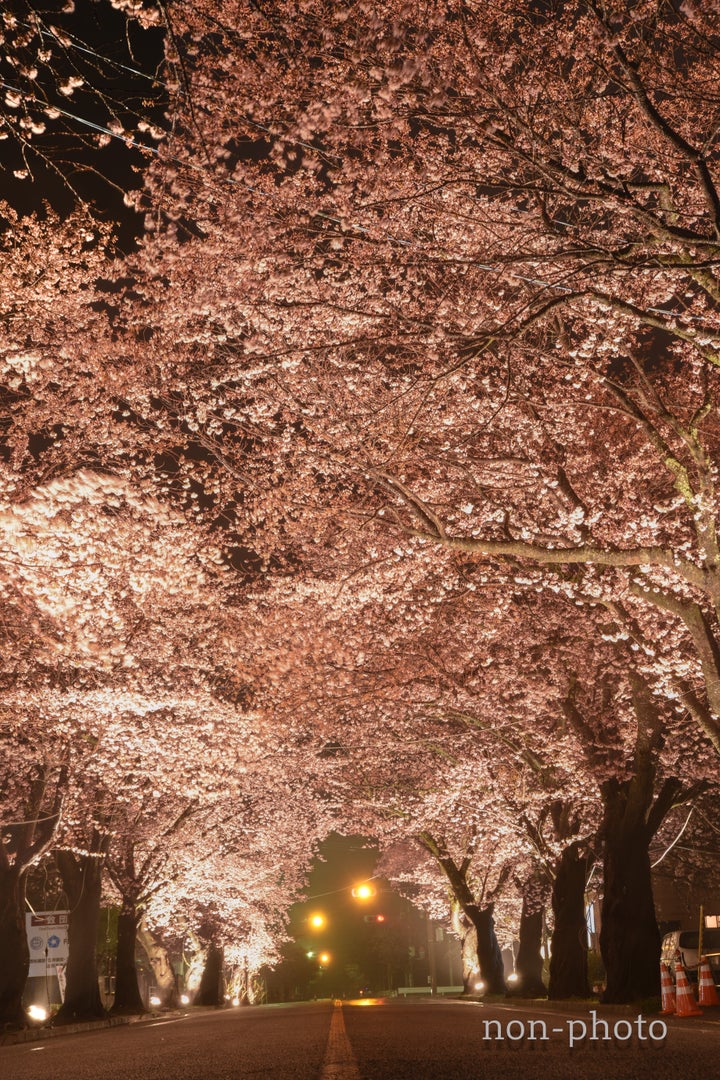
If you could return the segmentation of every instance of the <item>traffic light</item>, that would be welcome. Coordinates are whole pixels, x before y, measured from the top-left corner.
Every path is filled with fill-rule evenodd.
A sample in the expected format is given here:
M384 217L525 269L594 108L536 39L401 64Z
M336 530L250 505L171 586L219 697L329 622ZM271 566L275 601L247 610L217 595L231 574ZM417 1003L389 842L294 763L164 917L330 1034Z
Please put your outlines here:
M385 915L381 913L377 913L379 914L365 915L363 920L367 923L380 924L386 921Z

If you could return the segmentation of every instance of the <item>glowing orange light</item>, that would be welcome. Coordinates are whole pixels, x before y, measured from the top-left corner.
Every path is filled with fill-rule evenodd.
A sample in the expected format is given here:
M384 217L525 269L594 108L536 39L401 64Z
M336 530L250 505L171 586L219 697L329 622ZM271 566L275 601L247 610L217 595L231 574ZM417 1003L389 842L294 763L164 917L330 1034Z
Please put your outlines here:
M330 954L326 952L322 952L319 957L319 962L323 965L327 965L330 961Z
M368 899L376 895L376 891L375 887L367 883L364 883L353 888L352 893L353 897L363 900Z
M316 929L320 929L324 927L326 923L325 917L321 913L316 913L311 916L309 921L311 926Z

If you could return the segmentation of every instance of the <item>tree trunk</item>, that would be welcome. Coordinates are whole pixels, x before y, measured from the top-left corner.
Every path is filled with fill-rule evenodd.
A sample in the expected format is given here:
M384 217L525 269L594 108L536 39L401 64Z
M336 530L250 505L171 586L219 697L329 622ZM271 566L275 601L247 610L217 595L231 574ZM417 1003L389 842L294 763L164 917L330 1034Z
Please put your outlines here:
M423 832L418 838L423 845L434 857L444 872L450 884L453 895L466 917L472 924L477 934L477 960L480 973L480 978L485 985L485 990L491 993L505 994L507 989L504 978L504 970L502 956L495 933L493 916L494 904L490 903L483 907L479 905L467 879L471 859L471 855L466 856L461 864L457 865L447 852L443 844L438 842L429 833ZM508 875L504 874L502 880Z
M492 903L483 909L475 905L469 905L464 909L467 916L471 921L477 933L477 954L481 980L483 981L487 992L497 994L505 994L507 990L504 977L504 969L501 951L495 934L493 914L494 905Z
M649 849L652 832L643 821L628 820L626 785L610 782L603 789L605 805L604 888L601 917L600 948L607 975L607 984L602 1000L608 1003L628 1003L645 998L658 996L660 992L659 963L661 941L656 919L651 880Z
M537 905L536 899L524 895L519 930L519 948L516 961L517 984L508 993L526 997L547 997L547 991L542 978L543 963L542 948L543 909Z
M548 997L555 1000L576 997L586 998L590 996L588 980L587 947L587 927L585 909L585 888L588 866L588 856L581 853L579 844L574 843L565 848L555 867L555 875L552 893L552 907L555 923L552 940Z
M97 942L101 897L104 854L77 856L67 851L57 851L54 856L68 900L70 910L68 928L69 953L66 974L65 1000L54 1020L55 1025L102 1018L107 1015L99 993L97 962Z
M14 866L0 869L0 1026L23 1027L28 1023L22 1004L22 997L29 970L29 951L25 921L25 873L18 873Z
M207 957L207 949L194 934L190 933L184 945L184 955L189 952L190 956L184 975L184 989L191 995L193 1002L199 988Z
M175 1008L179 1003L177 979L172 967L167 950L162 943L157 941L154 936L146 927L141 925L138 932L138 938L147 955L153 971L154 978L161 1000L161 1006L168 1008Z
M451 912L452 926L460 941L461 951L463 992L467 994L473 993L473 985L477 977L477 934L474 928L463 912L458 900L453 896L451 903Z
M27 1018L22 1005L22 998L29 971L29 951L25 920L27 871L48 849L56 833L67 777L67 767L63 764L52 781L52 767L47 768L37 764L28 778L28 797L21 814L25 819L19 832L12 837L0 836L0 1026L23 1027L27 1025ZM9 847L14 849L14 858L10 858ZM46 801L48 796L52 800L49 807Z
M194 1004L198 1005L219 1007L224 1004L224 999L222 983L223 955L223 950L212 943L208 951L203 973Z
M143 1014L146 1010L139 990L136 961L137 932L140 919L133 901L124 900L118 919L118 938L116 972L115 995L111 1013L116 1014Z

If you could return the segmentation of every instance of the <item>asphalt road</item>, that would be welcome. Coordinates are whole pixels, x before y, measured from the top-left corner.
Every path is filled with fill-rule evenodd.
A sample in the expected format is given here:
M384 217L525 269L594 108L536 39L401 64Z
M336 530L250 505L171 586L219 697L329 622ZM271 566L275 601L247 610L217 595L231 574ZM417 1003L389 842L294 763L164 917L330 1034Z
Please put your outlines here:
M666 1039L660 1018L601 1013L595 1017L586 1007L572 1013L539 1007L493 1006L469 1002L390 1000L337 1003L325 1002L216 1011L189 1014L0 1048L0 1077L4 1080L241 1080L252 1077L276 1077L280 1080L479 1080L581 1080L587 1078L629 1080L712 1080L720 1075L720 1009L709 1011L703 1018L668 1019Z

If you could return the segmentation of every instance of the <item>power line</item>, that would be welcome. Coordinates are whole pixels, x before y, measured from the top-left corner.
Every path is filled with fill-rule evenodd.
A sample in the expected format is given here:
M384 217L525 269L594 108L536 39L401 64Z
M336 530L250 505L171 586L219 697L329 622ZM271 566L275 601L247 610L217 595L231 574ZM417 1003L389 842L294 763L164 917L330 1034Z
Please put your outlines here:
M69 111L48 103L44 105L31 98L34 104L39 108L44 110L48 109L54 111L87 127L98 132L120 140L126 144L150 153L159 154L159 148L138 142L127 135L118 133L105 126L89 120ZM21 90L3 81L0 81L0 88L18 94L27 99L28 95Z
M344 886L344 887L317 894L315 894L306 897L297 903L303 903L328 896L350 891L354 886ZM374 874L363 879L363 881L371 881L380 879L380 875Z

